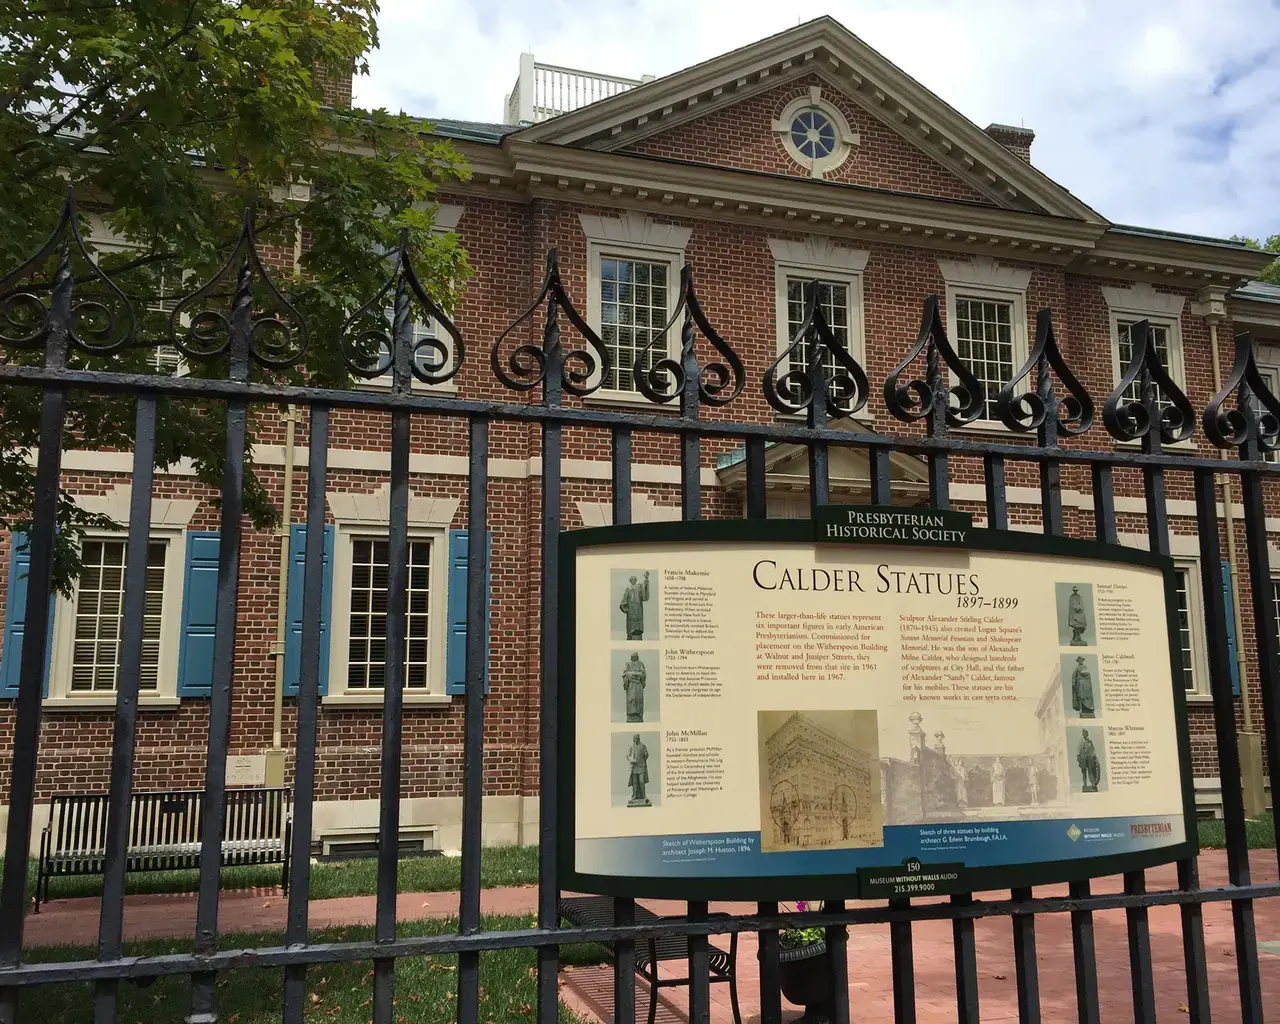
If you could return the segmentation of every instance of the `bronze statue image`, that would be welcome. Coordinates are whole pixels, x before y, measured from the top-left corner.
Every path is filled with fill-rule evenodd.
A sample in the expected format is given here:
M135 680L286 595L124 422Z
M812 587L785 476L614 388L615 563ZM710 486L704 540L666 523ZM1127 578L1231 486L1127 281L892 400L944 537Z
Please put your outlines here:
M1101 775L1101 766L1093 743L1089 736L1087 728L1082 733L1081 739L1077 747L1076 758L1080 770L1083 783L1082 792L1087 793L1097 793Z
M632 746L627 751L626 759L629 774L628 781L631 791L628 807L652 806L646 795L646 787L649 782L648 766L649 752L638 733L633 736Z
M1078 586L1073 586L1071 594L1068 599L1068 614L1067 623L1072 633L1070 646L1088 646L1082 636L1089 627L1084 608L1084 601L1079 592Z
M1076 656L1076 664L1071 675L1071 706L1079 718L1096 718L1095 696L1092 675L1083 656Z
M647 672L637 653L633 652L624 667L622 675L622 688L625 695L626 722L642 722L644 718L644 693L646 685Z
M626 640L644 640L645 621L644 604L650 599L649 572L645 571L643 582L637 582L637 577L633 575L629 577L629 583L623 594L619 607L625 616Z

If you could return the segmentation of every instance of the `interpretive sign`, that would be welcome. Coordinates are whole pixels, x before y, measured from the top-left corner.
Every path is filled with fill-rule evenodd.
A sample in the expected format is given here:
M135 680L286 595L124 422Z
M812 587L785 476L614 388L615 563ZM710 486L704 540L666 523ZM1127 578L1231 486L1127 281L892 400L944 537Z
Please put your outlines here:
M1172 561L1145 551L1017 532L975 529L966 514L928 509L829 507L813 520L645 524L566 533L562 541L561 812L561 889L641 896L766 899L898 896L1041 884L1148 866L1193 855L1195 831L1177 625L1177 598Z

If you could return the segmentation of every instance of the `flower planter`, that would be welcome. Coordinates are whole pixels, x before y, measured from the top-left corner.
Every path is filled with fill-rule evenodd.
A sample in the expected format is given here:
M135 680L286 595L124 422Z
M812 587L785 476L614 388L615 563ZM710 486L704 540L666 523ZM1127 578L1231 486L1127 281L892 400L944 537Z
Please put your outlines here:
M781 990L787 1000L796 1005L805 1006L805 1014L794 1024L826 1024L833 1019L832 1015L830 983L826 942L819 941L805 946L780 950L779 955Z

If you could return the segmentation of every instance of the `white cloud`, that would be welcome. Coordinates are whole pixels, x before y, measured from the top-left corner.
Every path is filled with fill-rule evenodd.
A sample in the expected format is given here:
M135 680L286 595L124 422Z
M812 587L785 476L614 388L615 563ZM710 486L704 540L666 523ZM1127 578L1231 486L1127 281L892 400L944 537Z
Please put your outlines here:
M1280 233L1280 9L1261 0L1078 0L1073 4L1037 0L846 0L823 4L797 0L784 5L758 0L614 0L542 0L532 5L503 0L382 0L381 49L373 55L371 75L356 82L356 102L420 115L500 121L504 96L515 80L520 52L531 49L540 61L631 77L670 73L822 14L830 14L979 125L994 121L1026 125L1038 132L1032 155L1036 165L1113 221L1220 236Z

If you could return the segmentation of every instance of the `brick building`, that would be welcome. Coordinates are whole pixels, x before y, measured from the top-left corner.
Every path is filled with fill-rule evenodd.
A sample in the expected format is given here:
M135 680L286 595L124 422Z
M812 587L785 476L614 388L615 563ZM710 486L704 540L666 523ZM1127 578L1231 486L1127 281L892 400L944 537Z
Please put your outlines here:
M1034 168L1031 131L994 124L982 130L830 19L822 18L656 81L609 80L523 61L505 125L441 120L431 130L454 140L472 167L471 181L442 197L437 227L458 232L475 270L454 316L469 346L458 376L440 389L461 397L529 401L494 379L486 350L535 293L547 250L555 248L574 304L615 350L615 370L587 403L673 414L637 393L629 365L673 309L681 264L691 264L707 315L747 363L748 387L736 401L708 417L774 421L758 384L802 317L801 282L819 279L827 315L872 380L872 399L847 429L913 433L887 413L878 388L915 339L923 297L938 294L951 340L992 393L1024 362L1038 309L1049 307L1065 357L1100 406L1129 360L1128 324L1149 318L1170 375L1202 409L1229 369L1233 335L1251 329L1271 385L1280 384L1280 290L1253 281L1270 258L1227 241L1114 224ZM388 416L337 410L332 416L327 498L330 526L314 840L366 842L376 835L390 431ZM415 417L411 463L411 587L403 768L405 838L456 849L460 832L467 439L464 419ZM491 576L484 817L486 842L536 842L538 758L539 435L536 426L496 423L490 437ZM200 787L203 783L218 516L211 493L181 466L157 478L146 658L134 788ZM124 538L120 534L90 538L76 594L56 601L40 753L39 801L55 792L108 787ZM278 536L248 530L244 541L229 778L234 785L291 777L301 598L301 530ZM1168 474L1173 551L1181 580L1186 685L1197 778L1209 803L1217 784L1191 475ZM564 528L610 522L610 446L604 431L565 429ZM5 629L0 656L0 775L6 795L23 600L22 553L8 536L0 542ZM679 463L674 437L636 432L633 450L634 520L679 518ZM64 485L87 507L127 521L130 454L70 450L64 456ZM263 482L293 522L306 506L306 452L283 419L262 423L254 459ZM713 438L702 443L703 515L743 515L743 453ZM807 515L805 451L777 444L768 453L769 515ZM1115 472L1121 542L1147 544L1141 477L1135 469ZM1008 463L1009 513L1014 528L1041 528L1036 467ZM1067 531L1091 538L1094 527L1088 467L1062 467ZM868 500L867 459L854 448L831 452L833 501ZM1238 638L1245 686L1238 722L1262 731L1251 617L1245 613ZM982 461L953 457L951 503L985 518ZM898 454L891 465L894 501L919 505L929 495L923 462ZM988 408L966 434L1017 442ZM1273 564L1280 575L1280 497L1272 487ZM1116 446L1099 422L1073 445ZM1249 608L1248 571L1239 565L1236 608ZM277 672L284 682L279 737L273 723ZM1215 453L1199 430L1186 450ZM1244 559L1236 489L1236 547Z

